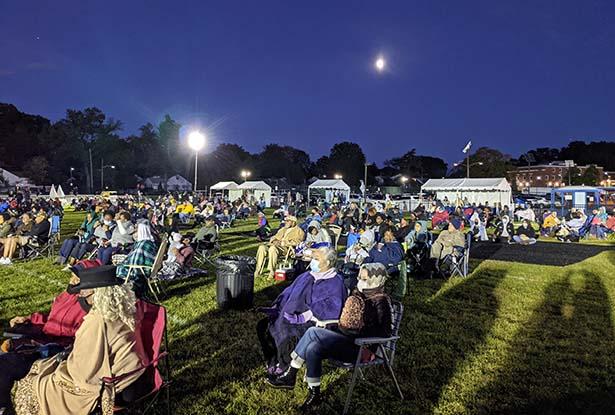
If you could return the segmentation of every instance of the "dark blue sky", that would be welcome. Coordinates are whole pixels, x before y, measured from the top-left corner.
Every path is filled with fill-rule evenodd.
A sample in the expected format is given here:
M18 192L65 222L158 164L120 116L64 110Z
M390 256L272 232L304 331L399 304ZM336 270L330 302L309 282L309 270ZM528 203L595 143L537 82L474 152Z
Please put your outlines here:
M0 102L15 103L21 110L58 120L67 108L99 107L109 115L123 121L125 136L147 122L157 123L166 112L183 123L201 123L209 127L210 149L218 142L235 142L254 152L271 141L307 149L314 158L327 153L332 144L345 139L360 143L370 160L380 162L413 148L454 162L462 157L461 150L469 137L478 146L494 146L512 155L537 146L564 146L571 138L613 140L615 131L615 1L403 1L395 2L373 1L175 1L4 1L0 14ZM381 53L389 62L386 73L376 74L372 62Z

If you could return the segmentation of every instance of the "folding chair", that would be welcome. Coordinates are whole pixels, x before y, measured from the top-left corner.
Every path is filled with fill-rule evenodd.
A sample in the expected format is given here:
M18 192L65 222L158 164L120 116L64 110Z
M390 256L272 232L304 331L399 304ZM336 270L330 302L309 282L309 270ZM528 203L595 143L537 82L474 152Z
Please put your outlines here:
M332 241L334 246L334 249L337 250L340 237L342 232L342 228L337 225L331 224L327 226L327 228L332 237Z
M158 274L162 267L168 246L168 236L166 233L161 236L161 243L152 266L140 265L125 265L128 269L128 273L126 277L126 281L130 281L130 278L138 273L141 273L147 282L150 293L153 295L157 303L160 303L158 296L161 292L160 290Z
M137 370L101 379L101 395L97 407L93 413L97 414L102 404L102 394L105 388L115 388L118 383L124 379L131 376L140 371L145 370L137 379L115 397L114 413L119 413L136 411L140 414L148 413L157 401L161 393L165 390L166 413L170 415L170 363L168 355L167 319L166 309L162 306L142 301L137 301L137 315L140 340L148 362ZM137 410L144 405L145 409ZM164 377L160 374L162 369Z
M472 236L469 231L465 236L465 246L463 247L458 246L454 247L454 252L450 256L450 277L457 275L463 278L467 277L469 269L469 257L471 244L472 240Z
M359 338L355 339L355 343L359 348L355 362L351 363L342 362L335 360L330 361L334 366L348 369L353 371L347 395L343 412L344 415L348 412L353 390L359 373L363 379L363 373L362 369L375 366L385 366L395 385L401 401L404 397L392 367L394 360L397 342L399 338L398 334L403 314L403 306L400 302L392 301L392 331L391 337L385 338ZM363 350L371 346L377 346L377 350L372 361L362 361Z
M60 226L61 218L57 214L48 219L50 226L47 241L41 244L35 239L29 241L28 244L22 247L24 251L22 257L26 262L41 257L50 257L54 255L55 247L60 241Z

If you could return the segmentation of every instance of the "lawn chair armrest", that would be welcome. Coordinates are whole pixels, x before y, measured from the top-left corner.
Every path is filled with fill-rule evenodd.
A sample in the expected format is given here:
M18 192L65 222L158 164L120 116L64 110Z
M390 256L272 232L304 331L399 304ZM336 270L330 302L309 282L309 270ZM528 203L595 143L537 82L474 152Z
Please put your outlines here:
M155 359L145 365L141 365L141 367L132 371L118 375L109 377L105 377L101 378L102 383L106 385L114 385L123 380L155 364L163 358L167 356L168 352L163 352Z
M319 320L315 319L315 323L316 327L325 328L329 325L339 323L339 320Z
M358 338L354 340L355 345L362 346L378 344L383 344L387 343L391 341L399 340L399 336L393 336L386 338L378 337L362 338Z

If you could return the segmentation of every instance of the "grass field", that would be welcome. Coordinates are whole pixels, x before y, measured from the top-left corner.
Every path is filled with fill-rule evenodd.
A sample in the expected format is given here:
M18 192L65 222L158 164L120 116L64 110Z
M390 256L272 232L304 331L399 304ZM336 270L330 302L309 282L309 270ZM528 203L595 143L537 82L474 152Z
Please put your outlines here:
M472 262L472 274L466 279L412 281L405 302L405 313L395 367L406 401L396 399L393 386L380 368L366 374L367 380L358 384L351 407L357 414L484 414L521 413L553 414L574 413L612 413L615 402L615 330L613 320L615 309L615 251L608 251L566 268L494 261ZM177 282L169 286L165 304L169 313L170 349L173 361L172 414L290 414L306 395L306 388L297 386L292 393L269 389L261 380L263 372L258 344L254 328L259 316L251 312L218 311L215 302L215 274L210 270L209 276ZM67 285L67 276L48 260L0 268L0 322L5 325L12 316L50 308L51 299ZM341 411L349 377L347 372L328 370L322 382L327 405L318 413L327 414ZM256 227L253 220L223 232L222 247L226 253L254 255L257 245L255 241L239 234ZM261 279L256 282L256 305L265 305L275 297L282 287ZM76 214L68 214L62 228L67 234L73 232L80 219Z

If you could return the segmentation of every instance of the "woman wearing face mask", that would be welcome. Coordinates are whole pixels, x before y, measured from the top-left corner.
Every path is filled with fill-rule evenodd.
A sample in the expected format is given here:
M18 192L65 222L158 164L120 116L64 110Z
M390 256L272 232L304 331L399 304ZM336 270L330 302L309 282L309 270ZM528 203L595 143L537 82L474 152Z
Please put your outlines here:
M326 359L334 359L339 361L353 363L356 359L360 348L353 343L356 337L389 337L391 333L392 313L391 300L383 289L387 276L386 268L381 264L363 264L360 271L357 288L345 302L339 322L339 326L333 330L325 328L315 327L308 329L292 352L290 366L282 375L269 378L268 383L275 388L286 389L294 389L298 370L305 364L307 368L307 381L310 393L301 407L303 411L313 408L321 402L320 387L320 380L322 373L322 361ZM370 350L364 355L365 360L373 359L375 350Z
M530 245L536 243L537 239L536 238L536 233L527 219L524 219L521 226L517 229L516 233L513 237L513 239L516 243L524 245Z
M337 273L335 266L337 259L336 250L326 247L313 250L309 270L301 275L288 287L280 294L271 307L257 309L268 316L257 323L257 331L266 362L268 375L278 375L284 372L290 363L290 354L295 343L304 334L307 329L316 325L325 326L329 320L338 320L347 294L342 277Z

